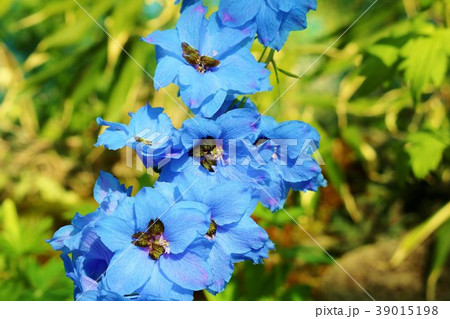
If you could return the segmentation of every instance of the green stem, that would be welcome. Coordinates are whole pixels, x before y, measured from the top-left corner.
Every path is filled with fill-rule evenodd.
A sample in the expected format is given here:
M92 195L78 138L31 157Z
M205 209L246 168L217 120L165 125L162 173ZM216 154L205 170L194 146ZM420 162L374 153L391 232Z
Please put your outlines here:
M273 49L271 49L268 56L267 57L264 63L267 65L272 61L275 53L275 50Z
M272 59L271 63L272 63L274 70L276 78L277 83L278 85L280 83L279 79L278 70L275 60Z
M241 101L238 107L239 108L243 108L245 104L248 99L248 96L245 96Z
M443 6L443 24L445 28L448 28L450 23L450 9L448 3L450 1L444 0L442 0Z
M261 62L267 50L267 47L264 47L263 51L259 59L258 58L258 62Z
M234 107L237 103L239 100L238 98L235 98L227 110L228 111L234 108Z
M294 78L298 78L300 77L288 71L278 68L278 72L279 70L281 74L282 73L287 76Z

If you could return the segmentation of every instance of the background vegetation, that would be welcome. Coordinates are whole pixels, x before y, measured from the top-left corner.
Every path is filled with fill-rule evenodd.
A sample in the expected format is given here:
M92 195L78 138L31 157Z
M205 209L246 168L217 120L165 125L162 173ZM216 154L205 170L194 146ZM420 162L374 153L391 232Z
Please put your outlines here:
M306 121L318 128L322 136L320 153L326 164L323 168L330 185L317 193L291 193L285 209L377 299L449 299L450 202L449 131L450 88L448 66L450 51L450 0L379 0L377 4L326 53L268 112L280 121L294 119ZM100 130L94 120L99 115L110 121L127 121L127 114L148 102L164 107L178 127L186 116L165 93L154 91L151 78L105 34L73 0L1 0L0 5L0 300L72 300L72 283L65 276L61 259L44 241L59 227L68 223L75 212L87 213L95 209L91 190L100 169L114 173L121 181L138 189L153 182L156 177L125 165L125 154L92 147ZM277 248L264 265L240 264L226 291L215 297L208 294L197 294L196 299L235 300L255 300L368 299L365 293L282 211L274 214L259 206L254 216L269 232ZM180 8L168 0L79 0L80 4L152 75L155 68L154 50L138 39L154 30L174 27ZM293 33L283 50L275 55L276 66L293 74L301 75L373 1L369 0L319 0L318 10L308 15L309 28L305 31ZM280 72L272 74L273 92L257 94L255 101L262 112L296 80ZM262 47L254 45L254 55L259 57ZM176 96L176 86L167 88L171 96Z

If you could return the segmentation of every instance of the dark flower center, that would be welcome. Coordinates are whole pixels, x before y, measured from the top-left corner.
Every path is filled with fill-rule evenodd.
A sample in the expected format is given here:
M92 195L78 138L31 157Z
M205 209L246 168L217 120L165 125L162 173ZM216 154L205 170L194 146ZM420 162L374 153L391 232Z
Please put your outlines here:
M207 231L206 235L210 238L214 238L215 235L217 230L217 225L214 220L211 220L208 231Z
M208 56L201 56L198 51L185 42L182 42L182 50L184 59L200 73L205 73L209 68L216 67L220 64L220 61Z
M217 166L217 160L221 158L223 153L223 147L217 144L214 138L210 136L205 137L207 138L201 140L201 142L189 151L189 156L201 159L200 160L200 163L204 168L210 172L214 172L213 166Z
M149 255L153 260L157 260L164 252L168 252L168 242L164 240L163 234L164 232L164 225L158 218L155 222L152 218L148 224L148 229L144 232L138 232L132 235L133 240L132 242L135 246L149 249Z
M152 145L152 141L145 139L141 137L135 135L134 137L135 141L139 143L143 143L143 144L151 146Z
M254 146L258 147L263 144L267 141L268 141L268 138L267 138L263 136L259 138L255 141Z

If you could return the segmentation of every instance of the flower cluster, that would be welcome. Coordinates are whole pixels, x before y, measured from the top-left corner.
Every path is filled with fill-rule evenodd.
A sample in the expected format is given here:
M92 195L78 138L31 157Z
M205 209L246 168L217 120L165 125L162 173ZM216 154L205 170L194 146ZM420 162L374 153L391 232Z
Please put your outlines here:
M261 43L280 50L290 30L305 28L305 13L315 6L315 1L285 1L256 0L250 1L220 0L219 11L205 18L207 8L199 1L184 1L181 15L174 30L156 31L142 39L156 46L157 67L155 77L156 89L172 82L179 86L181 98L197 117L185 120L180 128L175 128L162 108L154 108L147 104L132 115L128 124L108 122L99 117L98 124L106 128L95 143L113 151L129 146L146 166L160 173L158 181L151 187L142 187L135 196L111 174L102 171L94 187L94 197L98 204L97 210L84 216L77 214L70 225L61 227L48 242L61 253L67 275L74 283L74 299L79 300L192 300L194 291L205 289L214 294L223 291L232 276L235 263L247 260L260 264L274 247L267 233L250 217L259 202L274 212L282 208L289 190L314 191L326 184L319 165L312 155L318 148L320 136L311 125L298 121L276 122L273 118L261 115L247 96L239 100L239 96L271 89L266 64L258 62L249 51L256 35Z

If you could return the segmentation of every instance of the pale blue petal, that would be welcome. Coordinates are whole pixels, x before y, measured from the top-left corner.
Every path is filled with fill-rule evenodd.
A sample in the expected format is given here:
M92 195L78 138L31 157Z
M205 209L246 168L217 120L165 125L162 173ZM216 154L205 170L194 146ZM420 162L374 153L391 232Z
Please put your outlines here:
M119 251L113 257L106 273L105 279L108 286L113 291L121 295L131 294L143 287L150 278L155 261L150 258L147 251L142 248L132 245L125 250Z
M176 202L168 212L161 217L161 220L164 224L164 238L169 242L170 254L179 254L185 251L188 246L196 239L205 235L209 227L210 221L208 211L208 207L200 203L189 201Z
M210 275L207 263L204 259L193 253L187 252L184 254L175 255L171 254L161 256L158 261L159 261L161 269L169 280L186 289L197 290L205 289L210 283Z

